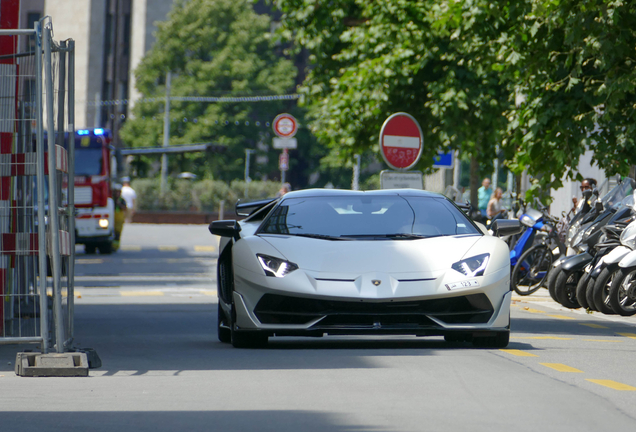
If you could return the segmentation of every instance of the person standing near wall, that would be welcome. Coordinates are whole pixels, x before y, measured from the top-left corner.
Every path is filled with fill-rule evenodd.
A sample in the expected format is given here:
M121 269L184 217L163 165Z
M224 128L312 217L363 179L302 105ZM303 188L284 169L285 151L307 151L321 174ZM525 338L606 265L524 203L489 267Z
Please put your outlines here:
M482 182L482 186L478 190L478 207L484 217L487 215L487 208L493 192L492 188L490 186L492 181L488 178L484 178Z
M126 204L126 222L131 224L134 213L136 209L136 203L137 195L133 188L130 185L130 177L123 177L122 182L121 197L125 200Z

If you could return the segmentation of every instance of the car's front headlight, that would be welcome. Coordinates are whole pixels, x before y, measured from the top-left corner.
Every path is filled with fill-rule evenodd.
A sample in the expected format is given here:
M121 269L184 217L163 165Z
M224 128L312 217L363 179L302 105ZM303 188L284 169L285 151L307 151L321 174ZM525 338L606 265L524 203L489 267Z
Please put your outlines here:
M298 265L280 258L278 258L262 254L257 254L258 261L261 265L267 276L281 278L290 273L298 269Z
M483 276L485 270L489 261L490 254L482 254L473 257L462 260L453 264L452 267L455 270L469 277L479 276Z

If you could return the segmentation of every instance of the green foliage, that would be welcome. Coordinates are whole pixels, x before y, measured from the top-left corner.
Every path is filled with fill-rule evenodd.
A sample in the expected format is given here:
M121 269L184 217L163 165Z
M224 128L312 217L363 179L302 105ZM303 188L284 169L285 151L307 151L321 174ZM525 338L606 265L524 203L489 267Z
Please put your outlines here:
M179 179L169 179L168 187L164 194L160 194L160 178L133 180L131 185L137 194L137 210L196 211L200 212L207 211L219 211L220 201L225 201L226 208L232 208L238 199L249 201L274 197L280 188L280 183L271 181L254 181L250 182L246 192L246 183L242 181L232 181L229 185L225 182L206 179L198 181Z
M270 36L270 16L255 14L251 0L182 0L176 2L168 20L159 24L155 44L135 71L137 87L146 98L157 97L156 101L140 101L133 108L134 118L128 120L120 133L126 145L140 147L161 145L163 140L164 97L166 93L166 73L172 71L171 96L249 96L286 94L294 91L297 72L293 62L281 55L281 48ZM193 153L170 158L171 168L195 172L201 177L229 180L243 176L246 148L254 149L259 142L271 143L270 128L265 126L279 113L287 111L292 105L280 101L248 103L209 103L172 101L170 108L170 144L187 144L210 142L225 145L228 149L222 154ZM268 173L277 171L277 158L270 156L270 163L262 170Z
M636 3L620 0L504 0L496 2L484 0L384 0L378 3L359 0L333 0L329 2L310 0L275 0L283 15L283 35L311 52L312 68L303 87L304 101L312 117L312 128L319 139L329 144L334 157L344 161L355 153L380 153L377 138L381 124L388 115L397 111L407 111L419 120L425 135L425 150L419 169L429 166L433 155L439 148L458 148L463 154L477 156L482 172L494 155L494 145L499 144L507 166L518 175L526 169L534 179L530 193L560 186L563 176L578 178L576 170L581 155L588 149L594 150L594 160L610 174L627 172L630 165L636 164L636 123L633 118L636 107L634 53L636 42Z
M576 169L580 156L588 149L594 150L594 159L609 175L628 172L629 166L636 163L635 125L634 120L636 72L634 68L634 48L636 44L636 4L632 2L609 0L569 0L561 1L536 0L523 2L523 14L519 17L516 32L501 38L499 49L503 59L513 52L519 53L519 59L514 68L502 62L501 66L507 78L514 82L518 92L524 95L526 101L508 113L511 140L518 151L511 158L511 167L518 172L526 168L537 177L539 186L560 186L562 174L578 179Z
M463 31L473 24L456 16L456 10L449 11L446 2L393 0L378 2L337 0L327 4L306 0L277 0L276 4L283 13L284 34L311 52L312 68L301 90L312 119L311 128L318 138L330 146L335 157L347 161L352 155L367 152L379 155L378 137L382 123L392 113L402 111L412 114L422 126L425 146L419 168L424 170L431 167L438 150L459 149L466 153L487 156L494 155L494 146L502 141L501 133L505 131L505 119L501 114L509 105L506 89L499 81L499 74L478 61L483 58L483 52L476 50L470 37L463 37ZM490 28L494 19L484 15L480 32ZM487 8L487 2L478 2L474 9Z

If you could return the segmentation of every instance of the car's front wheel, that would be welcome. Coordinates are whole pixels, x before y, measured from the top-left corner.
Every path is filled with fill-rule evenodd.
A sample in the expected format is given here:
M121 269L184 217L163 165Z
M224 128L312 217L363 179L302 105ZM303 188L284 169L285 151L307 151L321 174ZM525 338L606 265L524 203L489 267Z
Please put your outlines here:
M230 326L227 325L224 313L221 307L220 303L218 304L217 323L217 333L219 341L223 343L232 343L231 335L231 331Z
M510 331L498 331L486 336L474 336L472 342L475 347L484 348L504 348L508 346L510 337Z

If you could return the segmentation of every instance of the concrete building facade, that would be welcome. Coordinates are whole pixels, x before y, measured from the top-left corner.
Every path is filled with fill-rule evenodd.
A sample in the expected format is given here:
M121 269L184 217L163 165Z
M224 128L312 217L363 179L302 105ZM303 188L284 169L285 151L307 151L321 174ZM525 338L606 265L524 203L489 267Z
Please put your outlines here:
M148 50L152 48L155 40L156 22L166 20L175 0L20 0L20 28L32 28L34 22L45 16L51 16L54 33L75 40L76 128L108 128L112 130L115 145L119 145L118 130L128 116L133 103L141 96L135 89L134 70ZM29 49L27 37L21 47L25 51ZM113 103L127 99L129 103Z

